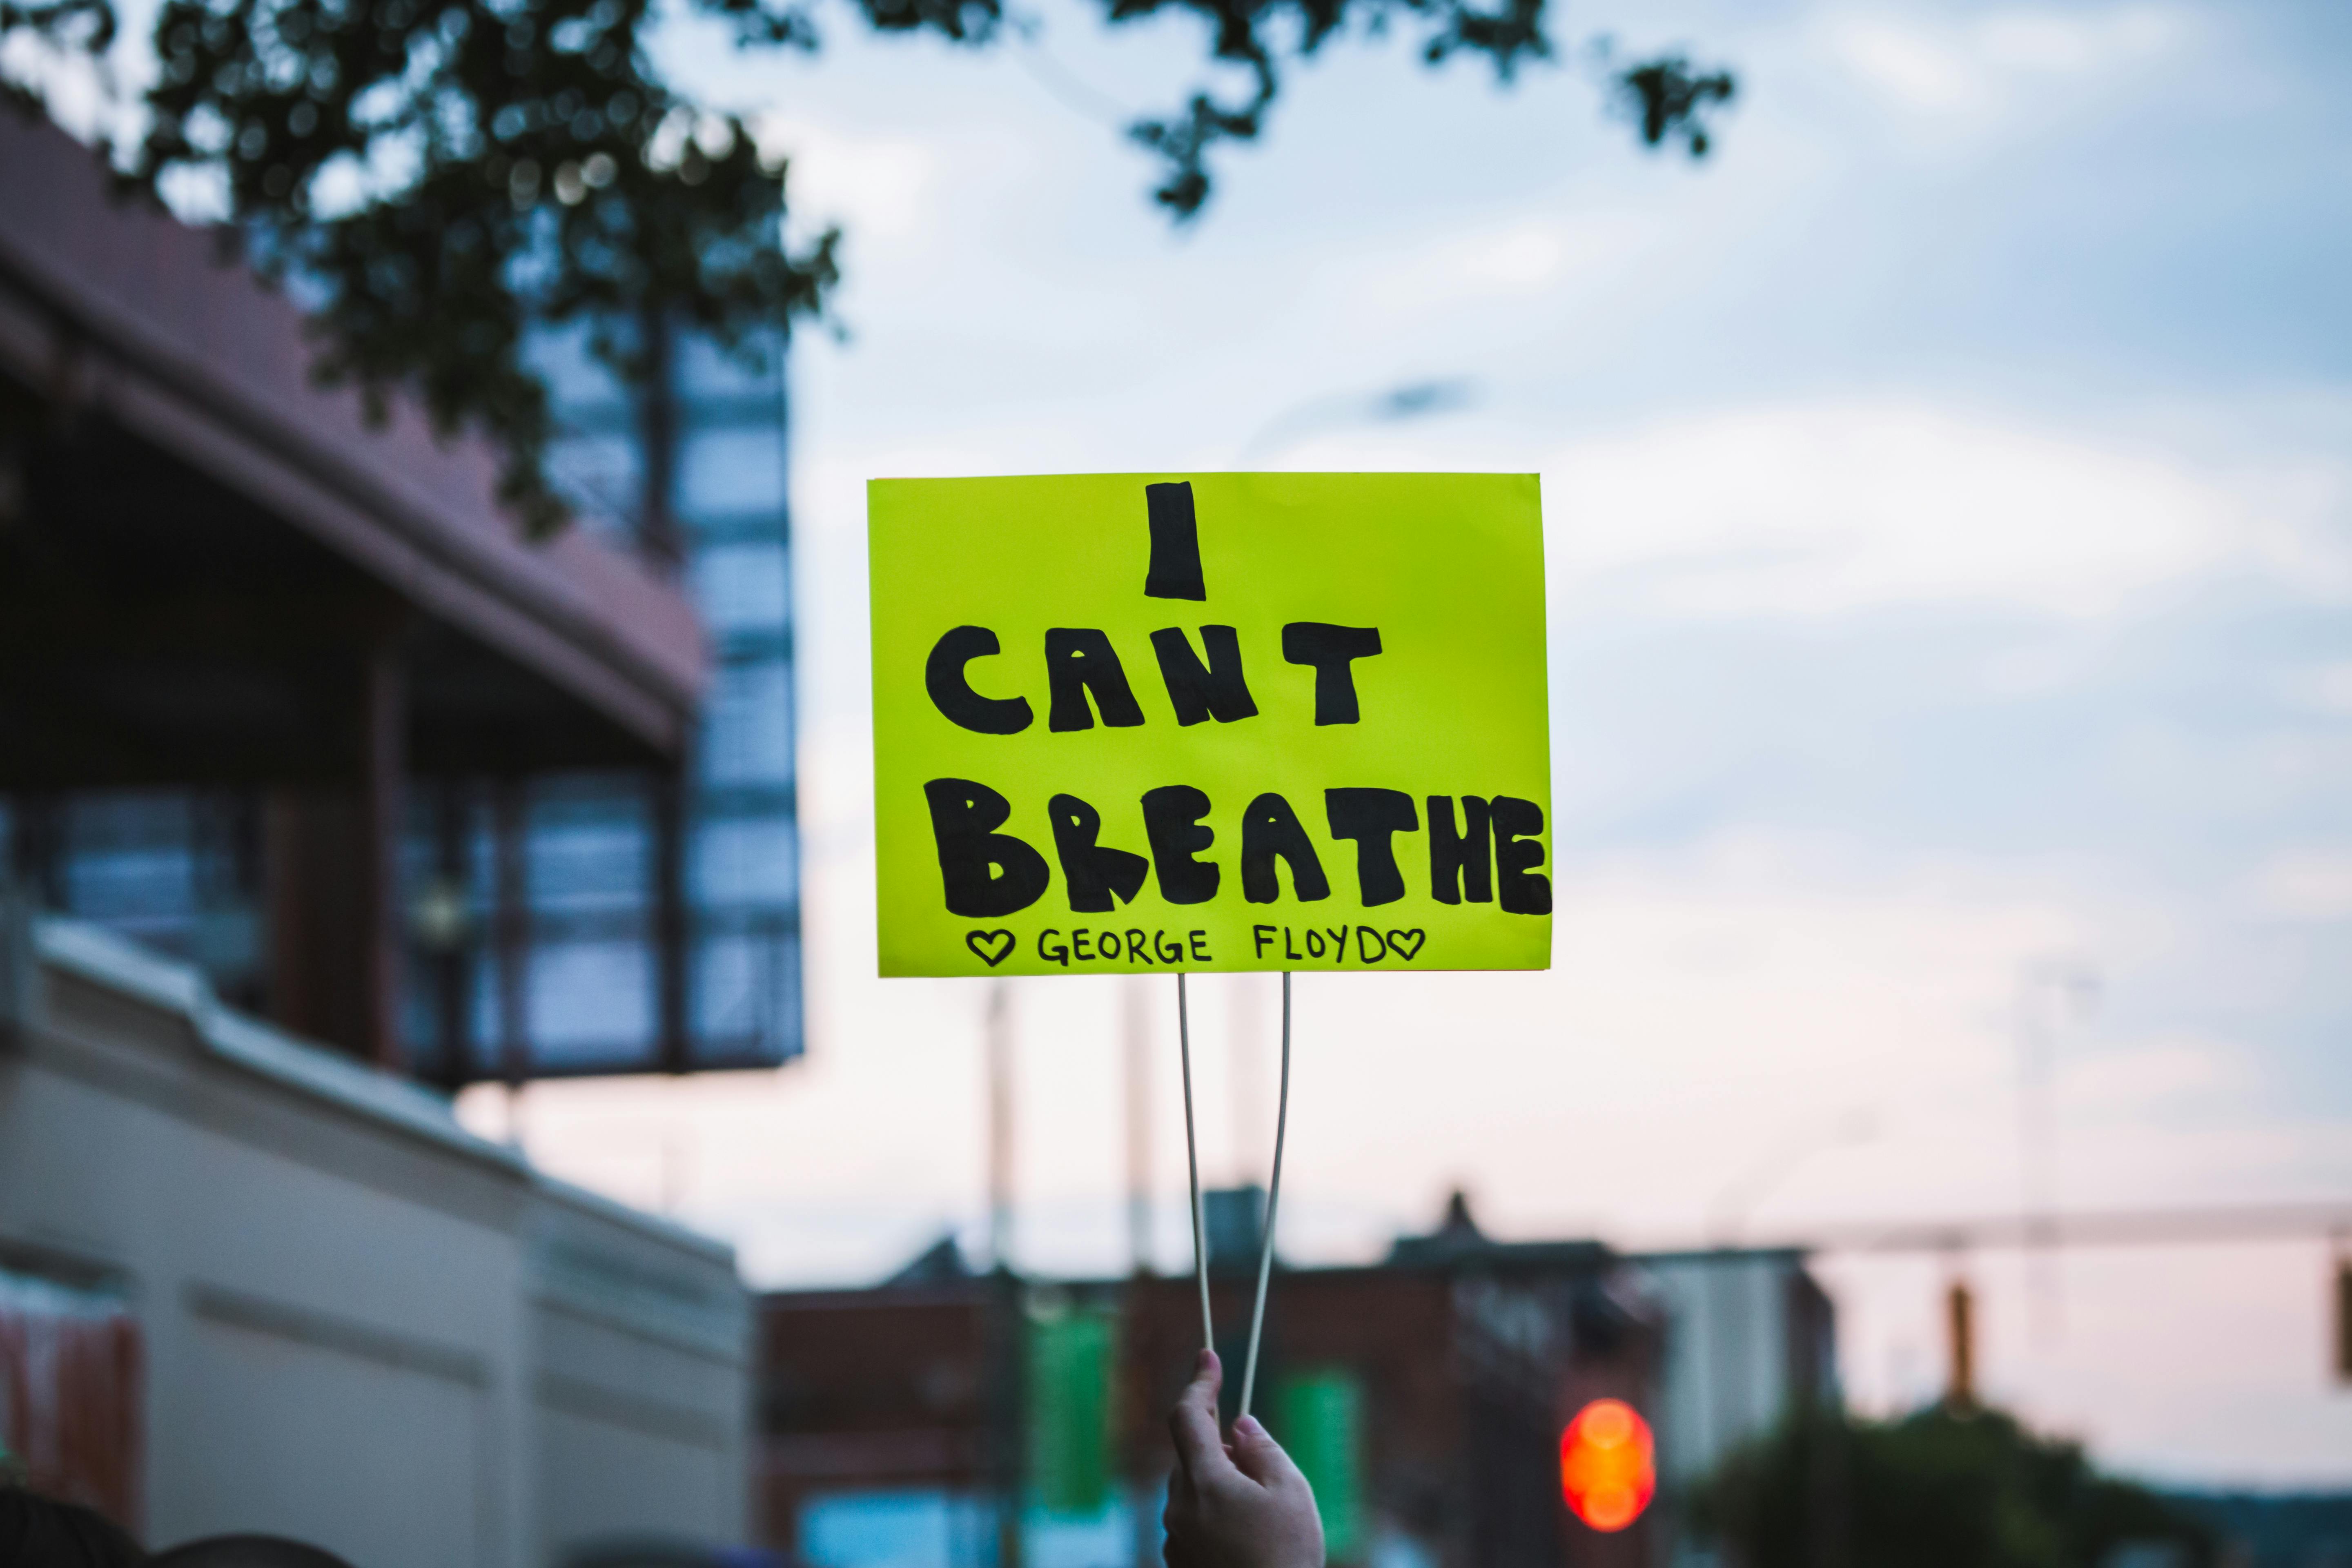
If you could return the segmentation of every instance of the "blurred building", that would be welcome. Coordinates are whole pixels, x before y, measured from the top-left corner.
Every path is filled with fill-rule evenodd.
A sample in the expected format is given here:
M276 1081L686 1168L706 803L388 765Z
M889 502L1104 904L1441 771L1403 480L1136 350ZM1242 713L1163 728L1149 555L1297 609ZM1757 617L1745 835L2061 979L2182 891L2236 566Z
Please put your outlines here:
M437 439L401 401L373 426L355 395L320 389L296 310L218 258L211 237L116 195L100 161L37 119L0 114L0 816L9 937L0 954L0 1436L38 1481L87 1497L162 1542L215 1530L278 1530L334 1544L367 1568L524 1568L630 1533L735 1543L745 1534L747 1306L727 1249L544 1179L511 1150L465 1134L427 1079L773 1061L798 1043L790 824L789 709L704 737L715 650L677 575L664 519L688 513L698 440L738 441L763 406L765 453L782 463L774 377L726 387L683 348L644 416L665 432L634 523L527 541L495 503L497 456L477 441ZM749 710L740 668L775 687L790 668L785 627L719 638L721 711ZM754 884L725 881L711 836L778 825ZM739 512L693 514L782 545L781 475Z
M740 1542L748 1501L750 1302L728 1248L539 1174L514 1150L466 1133L441 1098L217 1006L194 973L88 925L30 913L5 909L0 1055L0 1441L37 1488L99 1506L159 1547L216 1533L277 1532L326 1546L365 1568L538 1568L621 1540Z
M1034 1568L1157 1562L1161 1488L1172 1460L1163 1420L1199 1345L1198 1296L1190 1277L1049 1284L967 1274L946 1241L896 1279L872 1290L772 1293L761 1300L761 1500L769 1540L827 1568L993 1564L1015 1555ZM1381 1265L1279 1270L1269 1301L1258 1411L1315 1483L1333 1563L1397 1568L1616 1568L1661 1560L1653 1521L1605 1535L1574 1520L1561 1500L1560 1442L1564 1426L1591 1400L1611 1396L1655 1413L1668 1327L1639 1269L1598 1242L1500 1243L1481 1235L1458 1197L1437 1232L1400 1241ZM1214 1305L1229 1402L1237 1396L1255 1278L1256 1192L1221 1194L1211 1241Z
M560 432L548 463L583 531L654 562L695 603L711 639L711 685L682 771L604 770L508 780L446 780L413 816L407 850L421 982L410 1023L411 1062L434 1082L776 1066L802 1051L798 856L785 401L781 343L762 342L740 358L657 320L615 330L650 368L644 385L625 385L591 352L585 329L541 335L533 348Z
M625 389L572 333L538 344L562 430L550 468L580 514L568 535L532 548L489 505L492 458L477 445L436 443L405 409L382 432L364 429L354 399L317 393L294 312L212 264L199 236L109 206L86 156L53 131L10 117L0 293L16 332L0 346L0 837L9 867L43 903L197 966L220 995L319 1039L450 1088L477 1079L773 1066L802 1048L784 386L776 344L750 364L655 321L647 385Z
M1675 1561L1692 1560L1684 1526L1691 1494L1732 1452L1765 1437L1810 1406L1832 1407L1839 1401L1833 1306L1805 1267L1805 1254L1791 1248L1724 1248L1633 1255L1669 1324L1655 1417L1661 1519L1675 1542Z

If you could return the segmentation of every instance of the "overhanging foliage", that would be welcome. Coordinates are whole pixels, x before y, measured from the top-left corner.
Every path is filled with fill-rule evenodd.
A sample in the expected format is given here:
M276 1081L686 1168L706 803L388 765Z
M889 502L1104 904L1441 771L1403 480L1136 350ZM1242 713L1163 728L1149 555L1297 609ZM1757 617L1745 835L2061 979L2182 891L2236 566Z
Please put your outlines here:
M648 0L165 0L152 40L160 68L139 145L121 150L129 180L153 195L202 187L227 216L222 235L266 274L295 280L312 307L323 380L359 385L375 407L396 389L418 395L441 430L479 427L507 454L502 495L535 533L561 526L566 510L541 468L551 428L546 390L523 359L524 333L537 324L590 323L598 353L625 375L634 373L635 325L659 311L749 355L824 309L838 275L835 231L793 249L782 242L786 169L763 161L741 119L688 98L658 74L646 46L657 16ZM1467 55L1486 59L1502 79L1556 52L1540 0L1101 0L1113 24L1183 12L1206 24L1211 62L1239 70L1248 86L1230 102L1203 89L1174 113L1135 121L1129 133L1163 162L1153 198L1179 223L1197 217L1212 193L1211 156L1219 144L1259 137L1282 86L1282 68L1347 34L1412 30L1429 64ZM1670 55L1609 68L1612 97L1644 142L1706 155L1708 115L1733 97L1733 79ZM851 0L859 25L984 47L1007 23L1003 0ZM59 49L102 54L117 31L110 0L0 0L0 38L35 33ZM730 25L742 46L815 50L818 19L802 0L690 0Z

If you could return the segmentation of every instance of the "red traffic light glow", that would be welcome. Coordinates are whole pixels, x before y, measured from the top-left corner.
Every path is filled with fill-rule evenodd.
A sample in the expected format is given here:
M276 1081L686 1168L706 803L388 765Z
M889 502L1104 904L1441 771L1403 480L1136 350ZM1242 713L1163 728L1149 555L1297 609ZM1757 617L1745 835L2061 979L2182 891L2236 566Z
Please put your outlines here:
M1586 1405L1562 1432L1560 1452L1562 1489L1568 1506L1579 1520L1597 1531L1612 1532L1630 1527L1651 1501L1656 1486L1652 1431L1641 1415L1623 1401L1603 1398Z

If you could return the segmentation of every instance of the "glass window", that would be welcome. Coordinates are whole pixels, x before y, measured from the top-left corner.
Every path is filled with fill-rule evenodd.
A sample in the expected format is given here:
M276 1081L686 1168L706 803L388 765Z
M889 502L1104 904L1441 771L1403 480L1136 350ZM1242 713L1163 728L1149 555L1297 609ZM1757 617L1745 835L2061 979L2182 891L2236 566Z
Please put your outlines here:
M562 780L543 788L530 805L527 879L531 906L537 910L589 912L632 909L644 905L650 887L649 810L641 787Z
M152 794L111 794L81 797L69 803L60 879L66 911L157 944L185 958L188 926L198 908L193 813L184 795Z
M690 821L686 871L696 913L688 981L697 1054L739 1060L798 1049L797 847L786 795L795 774L792 663L779 644L792 623L790 552L784 535L787 451L782 351L762 365L747 364L689 332L677 334L672 362L678 417L673 502L691 538L698 522L712 530L687 564L688 584L725 656L706 701L697 779L719 803L777 800L775 816L698 812ZM531 781L525 817L525 872L531 911L530 946L520 963L533 1070L637 1070L651 1063L656 1028L650 796L645 778L604 773ZM533 333L530 362L547 376L560 432L548 455L552 477L592 529L628 525L642 512L642 409L592 353L584 327ZM468 856L470 1069L498 1076L499 1027L489 793L473 792L466 806ZM431 853L411 854L409 884L416 887L436 869ZM411 1017L411 1034L431 1038L437 1018Z
M793 778L793 743L791 669L782 660L766 659L721 667L709 705L701 763L705 782L717 785L786 784Z
M793 825L789 817L709 820L699 825L693 851L694 881L693 897L698 904L793 906L796 891L796 842Z
M785 508L785 461L783 431L776 426L751 426L706 429L687 434L681 440L677 468L677 509L687 518L711 514L781 513Z
M696 602L710 627L719 633L781 629L790 624L789 556L782 540L706 547L696 553L689 575Z
M617 379L591 347L591 330L585 322L576 322L563 326L534 330L526 340L523 359L548 383L551 397L560 409L590 403L621 405L628 402Z
M752 931L709 936L698 943L693 981L693 1028L701 1043L734 1053L748 1051L773 1052L795 1045L799 1015L798 938L787 931Z
M642 510L644 476L638 443L628 435L619 430L564 435L549 445L545 465L553 488L573 507L593 531L608 537L630 538Z
M190 861L185 850L173 846L126 844L98 850L77 850L68 857L64 872L66 901L72 913L99 922L133 927L175 926L188 919L193 904Z
M556 1065L624 1053L642 1054L650 1050L655 1026L655 1005L650 946L643 942L585 942L543 944L531 954L528 1005L535 1061Z
M499 965L493 951L487 946L478 949L470 967L471 988L468 1040L470 1058L467 1065L474 1073L492 1079L503 1077Z
M448 1044L441 1038L439 1010L441 977L425 965L411 963L399 1001L401 1039L410 1069L428 1078L447 1076L453 1068L447 1060Z

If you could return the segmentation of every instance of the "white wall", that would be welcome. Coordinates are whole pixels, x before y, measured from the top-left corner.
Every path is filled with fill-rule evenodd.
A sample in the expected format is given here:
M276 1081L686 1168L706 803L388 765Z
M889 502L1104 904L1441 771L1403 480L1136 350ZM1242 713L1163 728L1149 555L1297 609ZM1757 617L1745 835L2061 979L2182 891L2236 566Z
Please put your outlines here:
M1660 1293L1667 1310L1667 1341L1658 1440L1660 1474L1670 1487L1685 1487L1707 1475L1727 1452L1770 1431L1787 1415L1799 1391L1792 1379L1791 1277L1802 1265L1794 1253L1727 1250L1643 1257L1637 1260Z
M462 1132L439 1098L221 1011L189 972L68 922L39 922L33 984L0 989L16 1024L0 1045L0 1258L121 1280L146 1337L144 1536L155 1546L227 1530L277 1531L320 1542L365 1568L534 1568L608 1531L739 1543L749 1527L750 1306L727 1248L541 1178L509 1151Z

